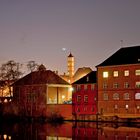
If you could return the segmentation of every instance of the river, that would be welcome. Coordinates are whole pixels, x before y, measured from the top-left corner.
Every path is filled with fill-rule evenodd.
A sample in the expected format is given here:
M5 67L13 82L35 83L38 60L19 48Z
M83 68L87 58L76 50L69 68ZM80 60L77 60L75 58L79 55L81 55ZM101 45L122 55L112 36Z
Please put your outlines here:
M87 122L64 122L63 124L59 124L41 123L1 123L0 128L0 140L140 140L140 124L136 124L116 123L105 123Z

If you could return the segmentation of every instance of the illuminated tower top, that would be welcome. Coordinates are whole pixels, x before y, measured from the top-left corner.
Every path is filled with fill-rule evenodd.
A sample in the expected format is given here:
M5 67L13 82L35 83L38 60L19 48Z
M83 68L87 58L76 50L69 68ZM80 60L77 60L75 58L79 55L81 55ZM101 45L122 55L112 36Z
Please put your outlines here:
M74 56L70 53L67 60L67 63L68 67L67 65L68 69L68 74L70 78L73 77L74 73Z

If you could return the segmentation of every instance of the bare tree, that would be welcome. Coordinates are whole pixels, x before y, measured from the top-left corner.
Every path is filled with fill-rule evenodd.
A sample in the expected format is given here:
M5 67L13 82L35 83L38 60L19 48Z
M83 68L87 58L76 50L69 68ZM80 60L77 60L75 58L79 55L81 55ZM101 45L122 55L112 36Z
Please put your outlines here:
M9 93L11 96L11 86L10 88L11 83L20 78L22 75L23 74L20 69L21 69L22 65L23 64L18 63L13 60L11 60L6 63L2 64L2 66L0 68L0 80L5 82L5 84L3 88L7 86L9 89Z
M3 64L2 65L0 68L0 76L2 80L13 80L14 81L20 78L22 75L23 74L20 70L20 69L22 66L22 64L18 63L13 60L8 61L7 63Z
M31 72L32 72L37 69L38 65L35 61L28 61L27 66L28 70Z

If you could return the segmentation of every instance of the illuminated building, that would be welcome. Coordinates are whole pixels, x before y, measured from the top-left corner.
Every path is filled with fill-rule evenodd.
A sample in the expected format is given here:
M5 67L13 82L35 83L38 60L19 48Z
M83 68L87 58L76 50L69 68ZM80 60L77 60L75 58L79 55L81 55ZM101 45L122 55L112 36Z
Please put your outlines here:
M32 72L24 77L20 79L13 84L13 100L15 104L19 107L20 115L37 117L40 116L46 116L52 112L56 112L67 118L67 117L71 117L71 98L72 96L71 85L61 78L58 75L51 71L46 69L42 64L37 71Z
M68 74L70 78L70 81L74 75L74 56L70 53L67 59L67 63L68 67L67 65L68 70Z
M132 47L120 48L120 49L107 59L103 62L97 66L98 76L98 112L101 117L115 116L121 118L135 118L139 117L140 113L140 46L134 46Z
M73 81L74 72L75 68L74 70L75 63L74 56L70 53L67 58L67 75L65 72L64 75L60 75L63 79L70 83L74 82Z
M72 104L72 113L75 120L94 120L96 119L97 107L97 92L96 75L96 71L93 71L91 72L85 76L78 80L72 84L73 86Z

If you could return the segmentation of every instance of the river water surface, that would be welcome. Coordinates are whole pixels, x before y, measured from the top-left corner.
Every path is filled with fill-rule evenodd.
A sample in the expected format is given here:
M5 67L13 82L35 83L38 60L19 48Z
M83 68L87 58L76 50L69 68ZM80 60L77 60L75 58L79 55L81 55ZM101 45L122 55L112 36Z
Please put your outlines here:
M72 122L64 122L63 124L59 124L39 123L15 123L17 124L9 123L1 123L0 128L0 140L140 140L140 124L129 124L115 123L117 124L111 123L106 123L86 122L76 122L78 123Z

